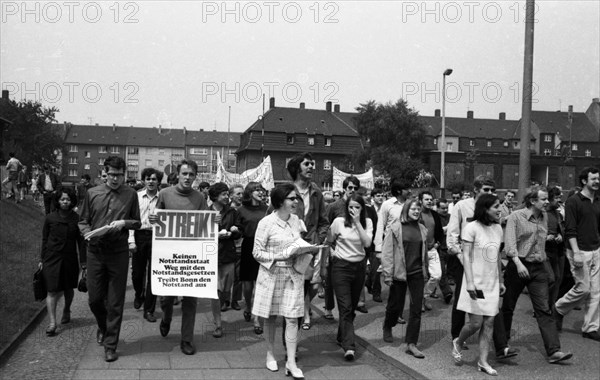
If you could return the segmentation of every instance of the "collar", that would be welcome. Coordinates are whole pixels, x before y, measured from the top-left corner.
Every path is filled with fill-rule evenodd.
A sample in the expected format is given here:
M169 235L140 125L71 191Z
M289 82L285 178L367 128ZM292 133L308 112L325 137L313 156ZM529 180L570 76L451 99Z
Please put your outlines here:
M140 190L143 192L142 197L147 197L151 199L157 198L159 193L159 190L157 191L155 195L151 197L148 193L147 188L142 189L144 190Z
M292 219L294 216L294 214L290 214L290 215L287 221L282 220L277 214L275 210L273 213L273 217L274 217L276 222L280 227L285 228L286 226L290 226L291 217Z
M536 219L533 212L530 208L526 208L525 210L524 208L524 213L527 218L527 220ZM545 211L540 212L540 216L539 220L544 220L544 217Z
M587 200L591 202L592 200L584 195L580 192L579 192L575 195L578 195L582 201L585 200ZM593 198L593 202L599 202L600 200L600 194L595 193Z
M107 184L104 184L104 189L103 189L105 193L109 193L112 191L113 191L118 194L119 194L123 191L124 185L119 186L119 188L115 189L110 188Z

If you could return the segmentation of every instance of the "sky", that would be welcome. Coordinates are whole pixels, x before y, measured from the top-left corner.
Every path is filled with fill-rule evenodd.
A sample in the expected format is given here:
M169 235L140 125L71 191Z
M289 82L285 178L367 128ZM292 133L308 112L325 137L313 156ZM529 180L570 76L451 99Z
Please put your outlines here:
M429 116L442 107L442 74L447 67L453 70L446 83L446 117L465 117L469 109L478 118L496 119L504 111L508 120L518 120L521 115L525 21L525 0L498 1L259 1L255 2L219 1L72 1L42 2L2 1L0 32L0 81L2 89L9 90L11 99L39 100L45 106L58 108L57 121L90 124L215 130L242 132L262 115L264 93L267 110L271 96L279 107L297 107L303 101L307 108L324 109L327 100L340 105L342 111L352 112L362 103L372 100L383 103L404 99L422 115ZM584 112L594 98L600 97L600 1L539 1L535 8L534 81L533 110L564 111L572 104L576 112Z

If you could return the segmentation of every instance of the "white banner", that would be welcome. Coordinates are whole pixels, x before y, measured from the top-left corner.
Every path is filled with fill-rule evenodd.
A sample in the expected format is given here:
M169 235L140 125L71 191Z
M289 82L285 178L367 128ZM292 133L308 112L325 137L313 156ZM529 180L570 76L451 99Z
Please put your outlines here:
M343 182L346 178L350 176L354 176L358 178L360 182L360 185L370 190L374 189L374 184L373 169L371 168L368 172L361 174L352 174L346 173L340 170L333 166L333 184L332 188L334 191L339 190L343 190Z
M169 296L186 296L218 299L218 225L215 221L217 211L155 210L159 220L154 227L152 251L151 276L152 293L156 295Z
M234 184L240 184L245 187L250 182L260 182L265 189L270 190L274 187L274 182L270 157L268 155L263 162L258 167L247 170L240 174L232 173L226 171L219 153L217 151L217 169L215 181L218 182L223 182L230 186Z

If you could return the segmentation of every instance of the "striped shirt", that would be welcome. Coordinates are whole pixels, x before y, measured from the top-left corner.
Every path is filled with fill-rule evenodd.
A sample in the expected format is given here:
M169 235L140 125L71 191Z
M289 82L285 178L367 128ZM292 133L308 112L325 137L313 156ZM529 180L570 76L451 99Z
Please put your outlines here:
M141 222L141 226L140 230L144 230L153 231L153 226L149 221L148 217L154 213L158 199L158 191L154 196L150 196L145 188L137 192L138 199L140 211ZM134 232L135 231L131 230L130 231L128 242L131 243L135 243Z
M545 211L541 213L537 219L530 208L525 208L514 211L508 216L505 232L505 250L508 257L518 257L528 262L543 262L547 260L545 249L545 242L547 234L547 216Z

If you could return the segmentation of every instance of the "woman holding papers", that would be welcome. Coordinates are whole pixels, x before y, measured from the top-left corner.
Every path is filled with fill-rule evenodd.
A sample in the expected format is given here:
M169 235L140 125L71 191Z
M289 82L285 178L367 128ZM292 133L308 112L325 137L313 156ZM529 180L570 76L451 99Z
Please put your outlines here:
M259 221L256 232L254 242L253 255L260 265L256 282L255 294L252 312L255 315L266 319L265 329L268 346L266 361L267 368L272 371L278 371L277 361L274 356L274 348L276 321L278 315L286 318L287 327L285 338L287 350L287 361L285 367L286 375L290 375L295 379L303 379L303 372L296 366L295 355L297 344L298 318L304 316L304 275L294 269L295 257L309 252L302 242L300 233L306 229L295 213L298 201L294 184L282 184L276 186L271 192L271 203L275 211ZM313 246L312 254L318 252L319 246Z
M354 360L356 347L353 321L365 278L366 267L365 262L365 249L371 245L373 234L373 223L366 215L365 203L361 195L355 194L346 199L345 216L333 219L327 238L327 245L334 247L329 260L327 250L324 256L321 276L327 276L327 265L331 265L331 281L334 291L339 311L339 322L337 340L345 352L344 356L347 361Z

